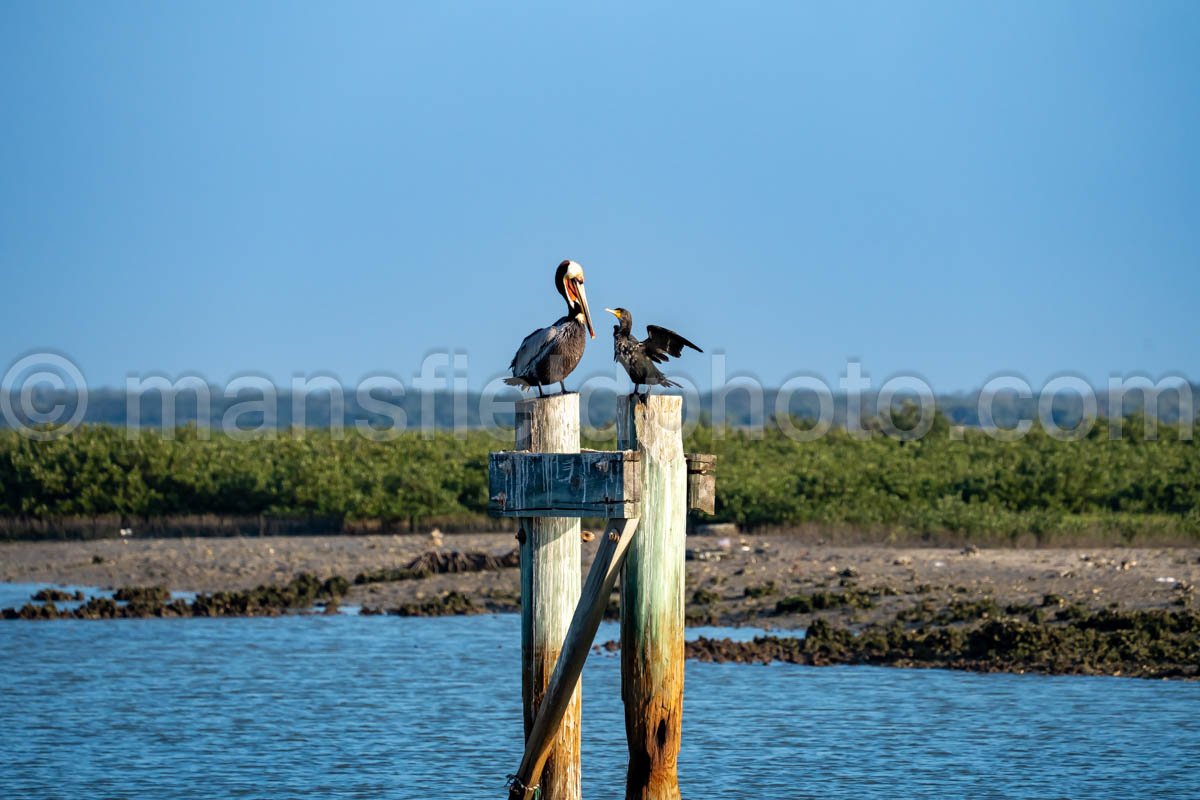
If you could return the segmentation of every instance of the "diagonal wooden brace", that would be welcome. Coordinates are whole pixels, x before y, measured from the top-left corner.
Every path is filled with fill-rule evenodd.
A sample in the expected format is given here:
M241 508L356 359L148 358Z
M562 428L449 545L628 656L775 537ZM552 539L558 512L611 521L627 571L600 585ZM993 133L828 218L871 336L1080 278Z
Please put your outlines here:
M543 768L580 676L638 524L638 518L614 518L609 520L586 580L565 641L528 738L520 766L510 782L509 800L533 800Z

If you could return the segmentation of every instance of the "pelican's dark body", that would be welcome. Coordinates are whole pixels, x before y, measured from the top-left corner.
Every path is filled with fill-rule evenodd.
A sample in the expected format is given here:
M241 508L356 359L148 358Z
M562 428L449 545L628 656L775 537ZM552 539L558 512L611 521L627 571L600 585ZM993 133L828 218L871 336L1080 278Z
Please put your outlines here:
M698 352L703 352L699 347L680 335L667 329L652 325L647 326L648 337L644 340L639 340L632 334L632 314L624 308L608 310L618 318L618 324L614 326L614 360L621 364L635 385L635 393L640 385L653 386L675 387L679 385L665 377L656 365L681 354L683 347L690 347Z
M567 314L549 326L534 331L523 340L510 365L513 377L505 379L505 383L527 389L537 386L539 396L544 396L542 386L558 383L565 394L564 379L575 369L582 357L589 334L594 337L585 291L583 271L579 264L568 260L558 266L555 276L556 289L567 303Z
M511 382L519 380L529 387L537 386L540 394L541 386L562 382L576 367L582 358L588 336L585 324L575 316L564 316L555 321L551 326L535 331L524 339L510 366L514 377ZM534 353L521 364L523 354Z

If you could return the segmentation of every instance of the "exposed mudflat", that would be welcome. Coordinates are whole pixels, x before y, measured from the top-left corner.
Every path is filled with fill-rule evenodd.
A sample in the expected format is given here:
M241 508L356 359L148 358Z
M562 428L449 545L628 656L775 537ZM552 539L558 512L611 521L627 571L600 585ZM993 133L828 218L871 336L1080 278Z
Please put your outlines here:
M911 622L987 617L987 604L1053 609L1071 606L1140 610L1194 607L1194 587L1200 580L1200 549L986 549L975 551L877 546L816 546L788 535L734 536L723 542L717 537L688 537L688 623L803 628L817 618L848 626L879 625L906 616ZM439 598L454 597L446 612L516 609L519 602L518 569L502 566L517 542L509 533L446 535L440 545L428 535L98 540L82 542L21 542L0 544L0 580L111 587L156 585L179 591L208 592L251 589L262 584L284 585L298 573L345 577L352 585L342 603L383 611L407 606L437 612ZM418 558L434 550L495 556L485 569L355 584L356 575L385 577L388 571L403 571ZM583 543L585 573L597 543Z

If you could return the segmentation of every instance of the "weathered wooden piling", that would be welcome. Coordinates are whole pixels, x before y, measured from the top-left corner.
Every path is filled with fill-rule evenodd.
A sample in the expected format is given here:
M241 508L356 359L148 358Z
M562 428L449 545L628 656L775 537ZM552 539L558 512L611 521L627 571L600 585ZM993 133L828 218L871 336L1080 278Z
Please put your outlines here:
M527 739L531 732L574 613L581 592L581 540L579 519L540 516L519 518L522 626L522 688L525 734ZM516 450L546 453L578 453L580 448L580 421L578 393L519 401L516 405ZM548 753L539 783L545 800L577 800L581 795L580 772L581 695L578 685L563 713L561 726Z
M683 637L684 541L687 510L692 507L712 514L715 500L714 456L682 453L681 398L620 399L618 409L618 452L578 451L578 400L573 396L525 401L517 406L517 450L489 454L489 514L518 519L521 531L523 683L526 740L522 760L509 782L509 800L577 800L579 796L579 678L613 587L622 576L622 683L630 757L626 797L679 798L676 771L682 712L684 641ZM607 517L608 521L580 598L578 517ZM635 536L644 513L654 528L647 541Z
M684 677L684 588L686 517L688 505L688 467L681 442L682 398L662 395L645 398L618 398L617 421L618 449L639 450L642 507L637 536L630 543L621 581L621 637L622 691L630 759L627 773L626 798L663 800L680 797L676 767L681 736Z

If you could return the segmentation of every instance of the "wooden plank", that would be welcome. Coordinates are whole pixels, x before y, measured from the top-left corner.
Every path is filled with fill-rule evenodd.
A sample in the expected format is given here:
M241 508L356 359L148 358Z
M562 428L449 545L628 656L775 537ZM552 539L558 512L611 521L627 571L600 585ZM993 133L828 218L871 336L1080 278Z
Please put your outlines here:
M636 516L639 510L639 455L635 452L619 452L590 451L571 453L539 453L520 451L503 451L489 454L489 514L498 517L533 517L542 516L571 517L628 518Z
M522 683L524 730L528 739L565 638L580 594L581 576L581 540L579 519L527 516L519 519L522 627ZM579 453L579 395L568 394L517 402L516 448L522 450L552 453ZM551 745L541 783L545 800L580 800L580 750L581 698L578 686L568 700L561 727Z
M626 798L679 799L677 764L681 735L684 676L684 590L687 496L687 463L683 453L681 432L682 406L680 397L652 396L647 399L618 398L618 447L639 450L641 458L642 517L624 566L621 593L622 691L630 759L627 773Z
M687 464L687 482L688 504L689 510L698 510L708 514L715 514L716 482L716 456L711 454L700 454L692 453L685 456Z
M611 519L600 541L562 650L527 741L521 764L510 782L510 800L532 800L535 796L547 757L574 692L587 657L638 524L636 519Z

